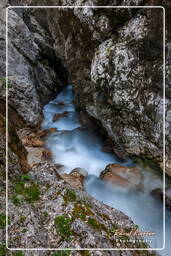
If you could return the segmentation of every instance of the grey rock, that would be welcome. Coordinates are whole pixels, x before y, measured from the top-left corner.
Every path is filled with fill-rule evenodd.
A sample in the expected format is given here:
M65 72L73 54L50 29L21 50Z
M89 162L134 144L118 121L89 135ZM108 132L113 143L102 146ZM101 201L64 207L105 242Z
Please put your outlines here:
M54 46L57 55L59 54L68 67L70 72L72 82L74 85L76 93L75 101L79 109L86 111L89 115L100 121L102 126L114 143L116 148L116 152L120 152L124 160L127 155L143 155L155 159L161 163L163 156L163 58L162 20L163 14L162 8L156 9L119 9L75 8L71 9L47 9L47 17L50 30L55 42ZM170 154L170 131L171 127L170 122L170 58L170 45L169 41L170 33L169 23L168 21L166 36L166 135L166 157L169 158ZM109 1L64 1L52 0L47 3L53 5L90 5L90 6L102 4L117 5L117 2ZM120 5L143 5L144 1L121 1ZM170 165L166 164L166 173L170 173ZM163 4L167 6L169 16L170 4L164 2ZM158 0L155 4L161 3ZM47 5L46 0L43 3Z
M9 103L29 125L35 125L40 122L42 115L42 106L48 102L51 99L55 97L62 87L68 84L68 77L66 69L62 64L60 58L56 57L53 47L53 41L50 36L48 29L36 20L36 14L34 14L30 11L25 11L25 9L11 9L8 10L8 61L8 95ZM0 50L1 54L0 65L1 66L0 71L1 79L5 80L5 8L9 5L9 1L1 1L1 9L0 13L1 21L1 33ZM1 80L0 91L0 95L3 100L5 97L5 85ZM19 0L16 4L23 5ZM15 1L11 1L12 4Z

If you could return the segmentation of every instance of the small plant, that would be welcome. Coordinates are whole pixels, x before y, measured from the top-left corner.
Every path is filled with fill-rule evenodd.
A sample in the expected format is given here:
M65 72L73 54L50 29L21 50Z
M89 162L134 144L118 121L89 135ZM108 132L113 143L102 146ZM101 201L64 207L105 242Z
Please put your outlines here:
M24 256L24 253L22 251L19 251L15 252L14 256Z
M6 215L2 213L0 215L0 229L4 228L6 224Z
M28 202L33 202L39 200L40 196L40 190L38 185L34 183L30 186L25 188L25 200Z
M5 88L6 86L6 77L0 77L0 81ZM9 88L11 88L12 87L10 83L9 84L9 80L7 86Z
M25 228L20 232L25 233L28 231L26 228Z
M17 181L15 184L15 192L18 194L23 194L24 192L24 187L25 183L22 181Z
M28 174L25 174L21 176L21 180L26 181L30 180L31 178L32 177Z
M61 236L62 238L69 239L72 234L71 227L71 219L64 215L59 215L61 216L57 216L55 219L55 225L57 229L57 230Z
M76 194L73 190L72 190L68 188L67 189L67 190L64 196L64 200L67 201L72 201L70 202L76 201L76 197L77 199Z
M21 200L15 195L12 196L12 201L15 206L20 206L21 204Z
M89 218L87 222L88 224L88 225L97 230L101 230L104 229L104 225L98 222L97 221L95 218Z
M46 212L43 212L44 217L48 217L49 213L48 215L48 212L44 211Z
M83 256L90 256L90 255L89 251L84 251L86 250L82 251L84 250L80 251L80 254Z
M1 244L0 245L0 256L5 256L6 254L6 249L5 245Z
M40 190L39 185L34 182L31 182L31 184L27 184L27 187L25 181L28 180L28 176L24 177L25 180L21 180L16 182L15 185L15 192L18 194L23 195L24 199L28 202L30 203L35 201L39 200L40 196ZM15 196L15 203L19 203L19 202L16 198ZM20 178L23 179L23 176Z

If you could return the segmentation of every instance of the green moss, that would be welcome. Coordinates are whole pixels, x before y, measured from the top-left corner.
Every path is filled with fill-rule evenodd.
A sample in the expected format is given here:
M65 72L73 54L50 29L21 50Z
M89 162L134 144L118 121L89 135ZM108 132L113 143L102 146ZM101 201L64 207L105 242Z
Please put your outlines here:
M40 196L40 190L38 184L33 183L31 186L25 188L25 200L28 202L33 202L39 200Z
M44 211L46 212L43 212L44 217L48 217L49 216L48 212Z
M89 218L87 222L89 226L90 226L94 229L99 231L104 230L106 229L104 225L100 223L94 218Z
M4 244L0 244L0 256L5 256L7 251L5 245Z
M20 232L25 233L28 231L26 228L25 228Z
M29 174L25 174L21 176L21 180L26 181L31 180L31 176Z
M61 216L57 216L54 221L57 231L61 236L63 238L67 240L70 239L70 238L72 234L71 228L71 224L72 222L70 218L65 215L59 215Z
M25 184L24 181L17 181L15 184L15 192L18 194L24 194L24 188Z
M90 256L90 255L89 251L85 251L81 250L82 251L79 251L82 256Z
M16 194L19 194L23 196L26 201L30 203L35 201L39 200L40 196L40 190L39 185L32 181L31 183L25 183L25 181L21 180L15 183L14 187ZM15 197L15 199L15 203L20 203L18 202L17 201Z
M13 204L16 206L21 206L22 202L21 201L17 196L18 195L13 195L11 199L12 199Z
M64 250L66 251L63 250L61 251L57 251L51 255L54 256L68 256L72 253L70 251Z
M68 202L72 202L76 201L77 198L76 195L75 191L72 190L68 188L67 189L63 197L65 204L66 206Z
M91 210L89 206L85 205L83 205L77 204L73 210L72 215L74 219L77 218L79 218L85 221L87 216L93 216L94 214Z
M6 225L6 215L3 213L1 213L0 216L0 229L3 229Z
M153 170L157 171L157 172L162 174L162 170L160 166L158 161L155 159L151 159L145 156L139 156L141 157L135 156L133 156L131 157L133 161L137 164L138 164L144 168L149 168Z
M18 251L14 253L14 256L24 256L24 253L22 251Z

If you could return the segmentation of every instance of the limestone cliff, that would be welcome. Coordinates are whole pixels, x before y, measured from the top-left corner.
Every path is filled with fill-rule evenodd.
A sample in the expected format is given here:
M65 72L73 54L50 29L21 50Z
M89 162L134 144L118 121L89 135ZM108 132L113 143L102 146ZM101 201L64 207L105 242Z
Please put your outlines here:
M78 107L81 111L85 111L91 116L100 121L102 126L113 141L116 155L124 159L127 154L132 155L141 155L146 157L155 159L162 163L163 153L163 61L163 8L131 9L76 8L71 9L47 9L47 18L50 31L54 40L54 47L57 55L60 55L64 62L67 66L76 91L76 97L75 101ZM167 172L170 173L170 134L171 130L170 119L170 73L169 69L170 65L170 45L169 41L170 35L170 5L168 1L155 1L155 4L166 7L167 22L166 25L166 65L166 148ZM105 5L153 5L154 1L124 1L119 2L115 1L71 1L49 0L37 4L86 6Z

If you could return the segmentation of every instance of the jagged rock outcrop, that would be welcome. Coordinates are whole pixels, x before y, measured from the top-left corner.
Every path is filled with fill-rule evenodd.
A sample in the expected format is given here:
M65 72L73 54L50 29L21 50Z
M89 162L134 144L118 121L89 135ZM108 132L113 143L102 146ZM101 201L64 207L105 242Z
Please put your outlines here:
M50 31L55 41L54 46L57 56L59 54L68 67L76 92L76 96L75 101L79 109L86 111L89 115L100 121L102 125L114 142L115 152L120 158L125 159L125 154L134 155L143 155L149 158L153 158L161 162L163 157L163 59L163 43L162 32L163 8L133 9L118 9L76 8L70 9L47 9L47 18ZM170 35L169 20L170 14L170 4L166 1L152 1L121 1L119 5L158 5L167 7L166 12L167 19L166 34L167 38L166 43L166 153L166 171L170 174L170 156L171 128L170 119L171 115L170 108L170 73L169 69L170 65L170 45L169 41ZM67 1L53 0L47 1L46 0L36 3L43 5L83 5L118 5L117 1Z
M56 57L53 47L53 41L47 28L42 23L40 19L39 23L36 19L36 12L34 15L34 10L16 9L8 9L8 74L9 78L8 83L8 95L9 103L29 125L35 125L40 121L42 109L42 105L46 103L57 94L62 87L68 84L68 77L66 69L62 64L60 58ZM0 5L1 29L1 34L0 51L1 55L0 66L0 84L1 98L5 99L5 29L5 7L9 5L9 1L1 1Z

